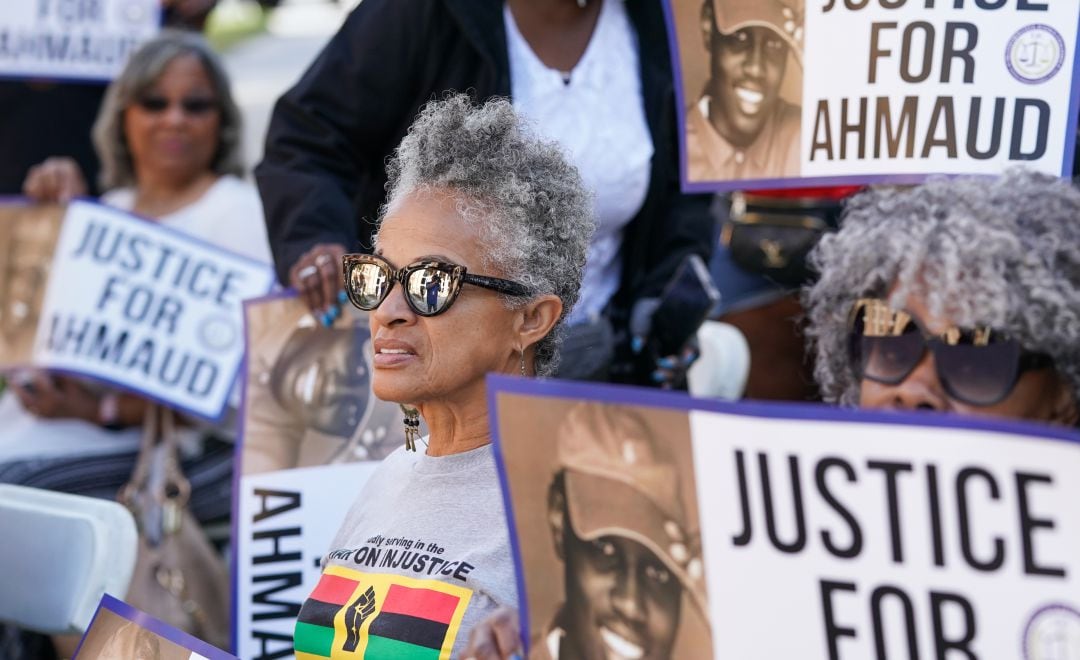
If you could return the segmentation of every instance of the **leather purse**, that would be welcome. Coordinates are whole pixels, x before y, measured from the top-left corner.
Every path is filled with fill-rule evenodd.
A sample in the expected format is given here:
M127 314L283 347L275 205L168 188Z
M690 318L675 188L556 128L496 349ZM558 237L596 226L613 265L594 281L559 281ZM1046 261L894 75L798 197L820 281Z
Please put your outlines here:
M836 228L827 221L838 214L839 206L834 200L764 197L736 191L731 196L730 207L721 231L721 241L727 248L734 263L744 270L761 275L781 285L795 287L806 283L811 277L811 271L807 263L808 254L824 234Z
M229 612L230 589L224 561L216 552L187 506L191 488L181 469L178 456L176 424L172 410L150 403L145 416L140 451L130 480L120 491L117 499L133 513L139 530L139 543L135 567L126 600L131 605L218 648L228 648L230 641Z

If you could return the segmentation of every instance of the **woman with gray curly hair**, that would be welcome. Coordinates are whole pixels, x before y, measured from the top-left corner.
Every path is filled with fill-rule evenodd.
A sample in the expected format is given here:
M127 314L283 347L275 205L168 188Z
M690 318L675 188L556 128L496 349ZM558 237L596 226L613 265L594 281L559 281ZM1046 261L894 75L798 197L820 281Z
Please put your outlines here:
M875 188L850 200L840 231L823 239L811 257L822 277L803 293L810 323L808 334L817 354L816 375L826 399L848 405L884 409L925 409L1005 416L1076 426L1080 396L1080 223L1080 191L1065 181L1015 169L998 178L938 179L910 189Z
M491 442L484 375L491 372L525 376L551 374L557 363L558 329L577 300L593 225L588 195L577 171L553 144L539 141L519 120L508 100L493 100L474 108L463 94L426 106L398 148L389 166L389 191L372 254L350 254L343 257L345 291L354 305L368 312L373 349L373 391L380 399L401 403L406 413L407 445L387 457L372 475L348 513L323 563L322 579L299 613L295 637L296 652L326 655L326 649L367 650L373 657L396 657L412 644L459 658L467 646L472 628L498 609L516 604L515 576ZM419 416L426 422L430 435L418 439ZM335 629L335 619L343 608L345 627ZM377 604L381 613L365 627ZM410 437L425 445L420 452Z

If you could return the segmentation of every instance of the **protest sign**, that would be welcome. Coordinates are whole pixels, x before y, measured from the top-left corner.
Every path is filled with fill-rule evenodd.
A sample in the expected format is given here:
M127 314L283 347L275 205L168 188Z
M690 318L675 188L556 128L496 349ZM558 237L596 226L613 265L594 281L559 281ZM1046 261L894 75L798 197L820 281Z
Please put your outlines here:
M84 635L74 656L78 660L116 660L121 659L148 660L238 660L237 658L151 616L105 593L88 629Z
M666 0L676 78L682 150L681 169L684 191L709 191L883 182L916 182L932 174L992 175L1017 164L1060 177L1072 174L1079 89L1075 72L1080 3L1035 0Z
M604 647L620 657L855 659L897 657L1080 659L1080 461L1080 436L1075 431L1013 422L939 415L883 414L813 406L723 403L628 389L490 378L489 386L499 465L519 572L522 621L533 657L571 657L584 646Z
M160 0L20 0L0 3L0 78L9 77L70 80L110 80L117 75L138 45L156 34L160 25Z
M0 205L0 364L27 364L31 362L33 345L52 263L53 254L60 231L64 211L63 207L15 203Z
M211 421L223 415L243 354L241 300L267 293L274 281L269 265L260 264L130 214L90 202L78 201L69 206L59 233L20 234L21 243L35 247L29 264L17 253L5 262L19 265L20 287L39 296L45 271L48 278L40 304L14 301L38 312L30 355L24 353L29 323L20 325L19 340L0 351L0 367L33 366L90 376L142 394ZM55 243L48 250L45 235ZM45 254L53 254L47 268Z
M371 343L366 314L347 306L331 329L315 323L300 299L290 292L245 302L247 356L241 430L234 491L234 646L242 657L292 657L293 633L300 606L319 580L321 559L327 552L345 514L380 459L405 443L400 407L377 400L371 392Z

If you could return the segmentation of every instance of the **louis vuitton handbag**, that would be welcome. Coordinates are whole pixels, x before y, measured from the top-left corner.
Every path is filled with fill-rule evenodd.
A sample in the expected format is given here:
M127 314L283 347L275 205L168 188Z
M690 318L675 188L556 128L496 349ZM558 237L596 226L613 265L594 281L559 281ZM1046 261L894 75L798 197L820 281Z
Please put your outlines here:
M151 403L144 419L142 443L130 481L119 491L118 500L133 512L139 531L139 544L136 563L127 597L128 603L214 646L229 648L229 584L224 562L215 551L187 506L191 488L181 469L178 456L175 418L171 410Z

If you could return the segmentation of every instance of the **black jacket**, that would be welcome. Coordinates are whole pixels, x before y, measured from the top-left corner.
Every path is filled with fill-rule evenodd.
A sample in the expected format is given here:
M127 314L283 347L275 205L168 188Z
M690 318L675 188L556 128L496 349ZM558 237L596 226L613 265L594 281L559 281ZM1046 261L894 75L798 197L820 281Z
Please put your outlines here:
M349 248L368 249L386 184L385 162L425 103L453 91L466 91L478 101L494 96L509 96L511 87L501 0L363 0L298 83L277 102L267 136L265 158L255 171L263 202L279 278L286 283L289 267L316 242L338 242ZM624 231L622 280L609 312L617 332L624 327L634 300L658 294L684 256L696 252L708 261L712 233L707 198L679 193L675 103L666 27L660 0L626 0L627 11L638 33L645 114L655 146L649 190L641 210Z

